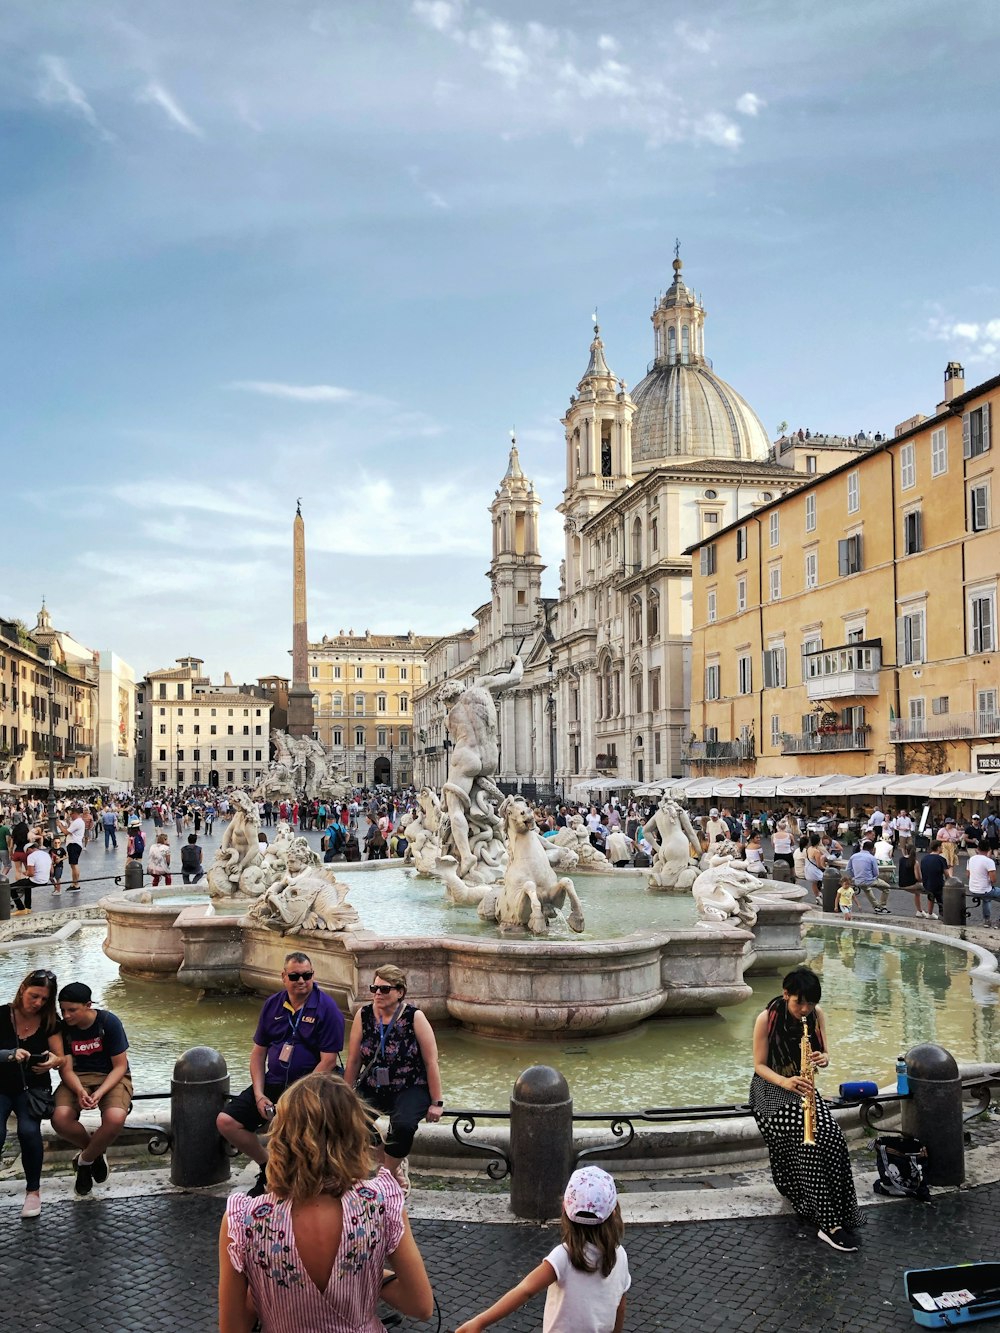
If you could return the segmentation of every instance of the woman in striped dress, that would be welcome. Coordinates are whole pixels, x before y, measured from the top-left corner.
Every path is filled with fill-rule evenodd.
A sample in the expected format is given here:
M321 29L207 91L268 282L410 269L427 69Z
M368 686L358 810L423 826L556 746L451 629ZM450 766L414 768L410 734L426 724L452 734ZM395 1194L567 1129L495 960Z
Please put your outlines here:
M421 1257L411 1233L400 1186L385 1168L370 1180L370 1126L358 1095L336 1075L315 1073L295 1082L278 1102L270 1139L267 1192L258 1198L236 1193L228 1199L219 1239L219 1333L249 1333L258 1318L263 1333L383 1333L384 1327L375 1310L381 1298L417 1321L430 1319L434 1300ZM383 1270L388 1259L395 1273L387 1280Z
M864 1220L858 1207L846 1141L830 1110L817 1090L814 1144L804 1144L804 1095L810 1091L810 1081L800 1075L803 1018L807 1025L814 1071L829 1066L824 1014L817 1004L821 996L820 978L808 968L801 967L784 976L782 995L771 1001L755 1020L753 1039L754 1071L749 1100L758 1126L767 1145L774 1185L790 1202L802 1221L817 1228L818 1239L842 1252L855 1252L859 1246L852 1233Z

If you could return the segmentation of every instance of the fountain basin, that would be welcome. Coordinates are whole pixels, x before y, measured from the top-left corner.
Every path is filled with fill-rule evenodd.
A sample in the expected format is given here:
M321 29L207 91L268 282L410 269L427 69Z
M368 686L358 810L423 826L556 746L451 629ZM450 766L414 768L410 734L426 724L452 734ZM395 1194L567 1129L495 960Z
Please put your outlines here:
M753 930L693 927L639 931L612 939L535 939L516 941L493 934L402 935L363 930L286 935L249 923L238 900L216 904L164 890L133 891L101 900L108 921L104 952L120 965L124 975L144 979L172 979L209 993L244 989L266 994L278 988L285 955L297 946L310 953L320 985L332 993L346 1012L354 1013L368 999L367 982L378 964L391 962L407 971L410 997L436 1022L454 1024L480 1036L543 1040L557 1033L594 1038L625 1031L659 1015L706 1015L744 1001L751 994L745 975L781 969L804 959L800 920L808 908L793 885L786 893L758 900L758 921ZM459 927L463 913L454 913L447 919Z

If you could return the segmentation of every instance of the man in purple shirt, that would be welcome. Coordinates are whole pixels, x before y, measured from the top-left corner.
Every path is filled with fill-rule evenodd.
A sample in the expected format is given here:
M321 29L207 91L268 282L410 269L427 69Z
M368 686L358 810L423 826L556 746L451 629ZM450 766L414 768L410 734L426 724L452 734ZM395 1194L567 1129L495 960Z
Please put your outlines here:
M283 990L268 998L261 1009L250 1058L251 1086L229 1101L216 1120L220 1134L261 1167L257 1180L248 1194L256 1196L265 1192L267 1152L258 1137L258 1131L273 1118L275 1103L289 1085L309 1073L333 1071L339 1065L345 1030L344 1017L333 999L315 987L312 961L302 951L287 954L282 973Z

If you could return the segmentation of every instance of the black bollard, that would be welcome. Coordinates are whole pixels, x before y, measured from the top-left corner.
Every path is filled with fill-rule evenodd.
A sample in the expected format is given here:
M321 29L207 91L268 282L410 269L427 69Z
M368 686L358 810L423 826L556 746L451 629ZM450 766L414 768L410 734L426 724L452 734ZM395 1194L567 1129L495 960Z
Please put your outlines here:
M960 879L951 876L946 879L943 891L941 918L944 923L953 926L965 926L967 917L965 895L965 886Z
M143 871L142 862L135 860L130 860L126 862L124 869L124 886L125 890L141 889L143 884Z
M178 1186L199 1187L222 1183L230 1178L230 1158L216 1127L216 1119L229 1095L230 1081L225 1058L211 1047L199 1046L186 1051L175 1064L171 1085L171 1120L172 1136L171 1183Z
M902 1133L915 1136L926 1146L928 1155L924 1178L931 1185L960 1185L964 1179L964 1131L962 1107L962 1086L956 1061L948 1051L938 1045L927 1043L910 1048L905 1057L911 1098L902 1102Z
M10 919L11 915L11 890L10 883L5 879L0 879L0 921L5 921Z
M841 876L839 870L829 866L824 872L822 884L822 909L824 913L836 913L836 899L841 883Z
M562 1196L573 1167L573 1137L572 1100L567 1081L557 1069L537 1064L524 1071L515 1083L510 1104L511 1208L517 1217L540 1220L560 1216Z

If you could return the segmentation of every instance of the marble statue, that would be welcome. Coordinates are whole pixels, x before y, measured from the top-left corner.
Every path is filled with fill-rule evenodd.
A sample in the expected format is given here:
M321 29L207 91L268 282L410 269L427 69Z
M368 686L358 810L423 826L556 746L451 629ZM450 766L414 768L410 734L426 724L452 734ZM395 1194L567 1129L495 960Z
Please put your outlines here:
M571 930L578 933L584 929L583 909L571 878L558 876L550 860L550 849L538 834L534 811L521 796L509 796L502 801L499 810L509 854L502 883L489 887L479 906L479 914L482 919L496 921L502 929L527 929L534 934L547 934L548 923L568 899L570 907L566 922ZM565 857L567 848L551 848L551 855L557 859Z
M692 860L701 854L700 842L684 807L667 797L662 797L656 811L643 825L645 836L654 849L649 881L649 889L677 889L686 890L692 887L698 874L698 866Z
M420 875L434 875L437 859L441 854L440 831L442 812L440 799L430 787L423 786L417 798L417 808L401 820L401 830L409 842L404 857L405 862L412 865Z
M739 844L728 839L714 843L711 848L703 853L699 862L699 869L704 870L709 869L714 857L727 857L734 861L743 862L742 850Z
M578 868L590 870L605 871L610 870L610 864L606 855L590 843L590 836L584 818L577 814L568 818L566 826L562 828L551 838L545 841L570 850L576 855Z
M241 879L245 871L259 861L259 815L256 801L244 792L238 790L232 793L232 817L225 827L222 839L207 873L207 886L210 897L223 898L237 896L240 892Z
M757 913L751 895L760 890L761 882L757 877L735 866L728 857L713 858L710 868L700 871L691 888L700 918L699 924L705 926L736 926L749 929L756 923Z
M270 734L275 747L275 757L259 783L256 794L260 800L291 800L302 797L340 803L349 799L352 789L344 773L336 769L331 758L317 739L307 736L295 737L275 728Z
M507 672L474 678L466 687L457 681L446 682L438 696L448 708L447 727L452 743L447 778L442 791L443 809L439 832L441 853L436 859L434 871L450 885L457 879L470 889L494 883L502 877L507 855L501 833L501 820L495 809L504 799L494 780L499 758L497 716L494 695L519 682L524 674L521 659L515 656Z
M355 909L346 902L348 886L337 880L332 868L323 866L316 852L311 849L306 839L298 836L287 851L287 861L284 873L270 885L254 903L248 913L249 923L293 935L308 931L335 933L359 925L359 918Z
M278 879L285 873L288 852L296 838L288 821L280 821L276 828L274 838L266 848L259 848L260 854L257 859L245 868L240 878L238 896L258 898Z

